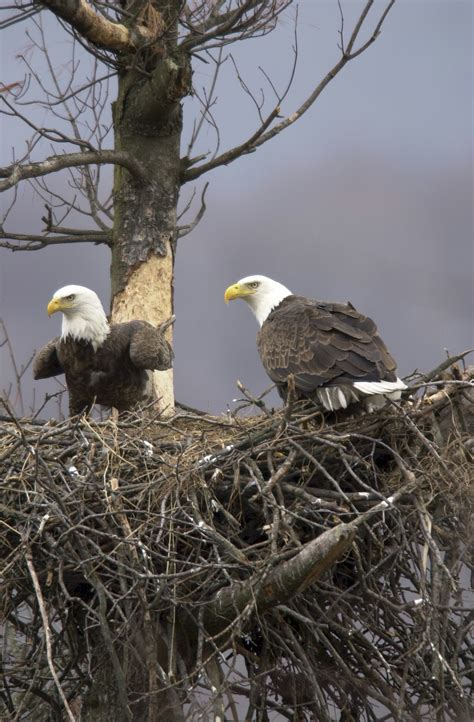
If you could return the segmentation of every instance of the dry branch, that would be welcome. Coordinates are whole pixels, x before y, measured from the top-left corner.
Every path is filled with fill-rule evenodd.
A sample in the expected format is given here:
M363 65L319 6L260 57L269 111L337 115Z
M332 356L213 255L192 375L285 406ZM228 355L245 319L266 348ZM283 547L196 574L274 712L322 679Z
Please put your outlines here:
M32 251L39 250L52 245L72 244L88 242L93 243L97 245L102 244L110 245L112 238L112 233L104 231L84 231L79 234L61 235L44 235L26 234L10 233L6 231L0 225L0 247L6 248L13 251Z
M34 566L32 556L30 550L27 550L25 554L26 563L30 574L35 592L37 598L45 636L47 657L49 668L62 701L68 717L71 722L75 722L75 718L70 708L54 666L51 640L52 636L45 604L39 581Z
M123 166L138 180L145 183L146 177L145 170L137 160L124 151L103 150L66 154L53 156L41 162L25 164L15 164L0 169L0 177L7 179L0 182L0 192L13 187L23 180L43 176L68 168L92 165L113 164Z
M86 40L96 46L110 51L123 52L129 51L144 43L154 41L156 34L145 26L137 24L132 30L124 24L113 22L94 10L90 3L85 0L41 0L41 4L45 6L61 19L65 21Z
M286 602L318 580L341 556L352 543L355 533L353 528L345 523L324 533L316 539L306 544L300 552L289 561L284 562L266 577L263 584L251 579L234 587L224 588L211 603L205 608L204 621L206 628L215 634L229 624L233 623L249 604L253 606L260 612Z
M364 52L375 42L381 31L382 26L394 4L396 0L387 0L384 10L380 12L379 20L369 38L355 49L353 49L375 0L368 0L362 10L356 22L347 47L342 44L340 58L315 87L305 100L296 110L289 114L281 121L270 127L280 113L280 105L287 91L279 97L277 105L254 133L247 140L235 147L224 152L207 162L193 168L186 168L182 174L182 183L195 180L205 173L223 165L227 165L242 156L255 151L262 145L272 139L292 125L304 115L314 104L325 89L343 69L346 65Z

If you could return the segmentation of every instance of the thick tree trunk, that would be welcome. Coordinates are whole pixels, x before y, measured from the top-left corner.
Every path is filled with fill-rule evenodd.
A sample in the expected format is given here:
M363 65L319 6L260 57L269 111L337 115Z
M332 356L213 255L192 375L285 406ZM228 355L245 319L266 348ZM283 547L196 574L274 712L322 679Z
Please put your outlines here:
M140 318L157 325L168 319L173 311L173 272L176 236L176 213L180 184L180 142L182 127L182 113L180 100L191 90L191 71L188 57L177 52L176 35L169 25L166 36L150 49L143 49L140 60L135 56L132 67L120 73L118 98L114 105L115 148L125 150L142 164L148 177L145 183L136 180L123 168L116 166L114 188L114 225L111 272L112 292L112 320L116 322ZM155 372L155 388L161 410L174 408L172 371ZM169 23L175 27L176 2L154 2L155 8L172 17ZM171 329L168 333L171 342Z

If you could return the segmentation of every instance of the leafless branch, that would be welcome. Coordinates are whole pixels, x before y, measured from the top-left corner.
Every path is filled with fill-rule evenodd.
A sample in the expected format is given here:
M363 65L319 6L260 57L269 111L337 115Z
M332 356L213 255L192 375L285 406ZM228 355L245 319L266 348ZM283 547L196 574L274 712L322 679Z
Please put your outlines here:
M25 558L32 581L39 607L45 637L47 658L49 667L51 674L65 709L70 722L75 722L75 717L72 712L65 695L58 676L55 669L53 660L52 637L45 604L37 574L33 562L31 550L27 549L25 553Z
M81 139L75 139L66 135L56 128L51 128L41 127L34 123L29 117L22 113L3 97L1 99L4 106L8 107L11 113L2 112L15 117L23 121L28 126L34 130L37 136L55 143L65 143L75 145L93 151L95 150L91 144ZM30 153L37 141L36 137L33 141L30 141L28 150Z
M269 32L274 28L280 14L291 4L291 0L239 0L233 9L229 3L229 10L222 13L217 12L223 4L217 3L201 25L189 23L191 31L181 42L181 49L188 52L196 48L200 49L213 47L213 42L219 47L230 42L237 36L241 38L251 35L252 37Z
M203 174L217 167L227 164L248 153L253 152L260 146L272 139L303 116L315 102L328 85L348 63L367 49L377 38L380 33L383 23L394 4L395 0L389 0L370 38L354 51L354 45L374 0L369 0L359 16L356 22L347 48L342 50L340 59L329 71L299 108L269 130L268 128L280 113L279 106L270 114L260 127L248 140L236 147L223 153L212 160L197 167L184 170L182 177L183 183L194 180Z
M13 405L15 408L19 408L21 413L25 414L25 408L22 387L22 380L29 367L31 366L34 355L33 353L26 363L18 365L10 337L7 330L4 320L0 317L0 328L4 337L0 339L0 348L6 346L13 371L15 379L15 397L13 400Z
M34 6L33 1L22 5L17 4L4 6L1 10L8 11L12 10L13 14L8 16L4 21L0 21L0 30L4 30L29 18L39 13L43 9Z
M13 88L21 87L22 84L19 82L15 82L5 85L2 84L0 87L0 93L6 93L10 92Z
M22 180L47 175L67 168L88 166L86 165L115 164L124 167L140 182L146 182L146 172L140 163L124 151L102 150L77 153L64 154L60 156L53 156L41 162L18 165L14 164L0 169L0 177L7 179L0 182L0 192L13 187Z
M209 185L208 181L204 187L201 196L201 202L200 209L191 223L181 226L177 226L177 237L178 239L183 237L190 233L199 223L203 217L206 211L205 195Z
M97 245L103 244L110 245L112 239L112 235L111 231L88 231L78 230L72 233L66 234L60 234L56 236L10 233L0 227L0 247L15 251L33 251L40 250L49 246L57 245L82 243L86 242L93 243Z
M267 407L263 400L275 387L274 383L257 396L256 396L239 380L237 380L236 384L239 390L241 391L245 398L243 400L239 399L233 399L233 403L240 404L235 407L235 413L239 413L241 410L253 405L260 409L266 416L270 416L271 412Z
M203 98L201 98L196 88L194 92L198 98L202 106L200 117L198 122L194 124L193 130L188 144L186 156L184 160L189 159L192 150L199 136L205 121L209 119L211 109L216 100L215 95L217 82L221 68L224 62L223 57L223 48L219 48L216 59L211 53L206 53L214 65L214 69L210 85L208 90L202 89ZM217 125L211 121L211 123L216 130L217 134L217 142L216 153L219 146L219 137Z
M277 105L264 121L258 130L246 141L242 144L218 156L207 163L196 168L184 171L182 175L182 182L185 183L200 177L202 174L219 166L228 164L241 156L255 151L258 144L258 139L262 136L273 121L280 113L280 107Z
M98 47L117 52L126 52L140 44L150 42L162 28L159 22L159 15L156 10L156 30L152 31L144 25L137 25L132 29L120 23L113 22L94 10L90 3L85 0L41 0L42 4L67 23L86 40Z

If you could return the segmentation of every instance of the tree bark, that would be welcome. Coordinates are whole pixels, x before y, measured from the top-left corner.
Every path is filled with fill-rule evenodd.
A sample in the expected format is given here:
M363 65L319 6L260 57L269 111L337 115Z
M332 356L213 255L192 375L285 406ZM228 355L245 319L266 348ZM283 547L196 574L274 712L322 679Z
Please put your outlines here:
M138 317L158 326L173 314L173 274L176 238L177 207L180 185L180 141L182 129L181 99L191 91L191 72L189 58L177 49L177 2L168 3L161 0L153 5L167 21L167 36L147 50L138 51L131 66L120 73L118 98L114 104L113 115L116 150L124 150L144 167L147 177L143 183L121 167L115 167L114 192L114 205L115 213L112 250L111 276L112 290L112 319L115 323ZM155 373L155 389L160 410L172 411L174 402L172 370ZM171 342L171 328L167 333Z
M155 32L142 25L136 25L133 29L133 33L125 24L112 22L99 13L85 0L40 0L42 5L46 6L56 15L64 21L68 23L87 40L97 47L103 47L109 50L125 51L139 45L152 40L156 32L160 30L159 15L155 21Z

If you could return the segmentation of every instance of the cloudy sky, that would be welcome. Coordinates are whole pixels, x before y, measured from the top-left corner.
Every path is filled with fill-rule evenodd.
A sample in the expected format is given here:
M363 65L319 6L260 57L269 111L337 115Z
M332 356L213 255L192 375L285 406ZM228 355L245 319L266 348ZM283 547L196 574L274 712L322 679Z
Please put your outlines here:
M294 126L255 153L208 175L207 213L198 228L179 242L175 283L175 379L177 400L218 413L233 405L236 378L257 393L269 386L255 347L256 322L243 302L223 305L225 286L245 275L258 272L276 278L298 293L326 300L348 300L377 321L382 336L399 363L401 374L438 365L448 348L453 354L473 346L473 128L472 105L473 69L472 3L468 0L397 0L377 42L342 72L324 92L314 107ZM66 283L79 283L97 290L107 308L109 300L109 252L101 247L82 245L15 254L0 248L0 316L6 324L18 363L26 362L33 350L59 332L60 317L47 318L45 308L52 293ZM300 0L298 24L298 61L295 83L281 110L287 114L296 108L336 60L339 24L336 1ZM294 10L286 12L277 33L232 49L242 76L256 94L263 88L271 106L271 92L258 66L262 66L279 88L284 86L291 72ZM252 101L242 93L229 61L224 68L216 113L221 130L221 150L243 141L258 125ZM40 233L43 204L24 183L18 194L17 207L8 226L11 231ZM17 54L29 47L25 22L10 29L3 44L2 83L24 76ZM11 161L12 146L22 149L27 134L21 122L2 119L3 165ZM25 400L30 404L34 388L37 400L53 387L45 381L34 384L28 371L24 380ZM14 376L5 346L0 351L0 389L7 389ZM207 65L197 63L193 80L198 87L210 80ZM68 52L67 41L58 37L54 18L49 24L58 39L53 50L59 59ZM212 149L213 134L206 131L200 141L202 150ZM194 109L191 99L184 104L188 130L191 126ZM346 23L359 2L345 0Z

